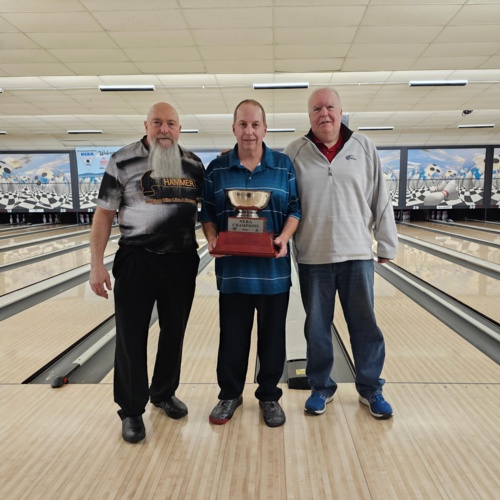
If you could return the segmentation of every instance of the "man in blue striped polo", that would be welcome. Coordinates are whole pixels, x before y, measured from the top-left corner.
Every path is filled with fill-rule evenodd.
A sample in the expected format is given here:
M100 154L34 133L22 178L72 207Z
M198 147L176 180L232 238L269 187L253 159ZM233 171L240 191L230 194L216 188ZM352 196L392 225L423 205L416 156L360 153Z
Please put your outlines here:
M216 259L215 268L219 296L220 318L220 339L217 368L218 383L220 388L219 401L208 418L214 424L226 424L241 404L247 369L254 315L257 310L258 334L257 352L259 360L258 385L255 395L262 410L265 423L272 428L285 424L285 415L279 403L283 391L278 386L285 364L285 327L291 281L291 267L288 242L298 226L301 214L297 191L294 167L286 155L272 151L262 142L267 130L265 112L261 104L253 100L244 100L235 108L232 130L237 140L237 145L230 151L211 162L205 174L201 218L210 253L216 248L219 231L226 231L228 227L228 216L234 216L235 212L224 192L228 189L272 191L272 195L266 208L258 213L267 219L267 230L273 232L276 257L223 256Z

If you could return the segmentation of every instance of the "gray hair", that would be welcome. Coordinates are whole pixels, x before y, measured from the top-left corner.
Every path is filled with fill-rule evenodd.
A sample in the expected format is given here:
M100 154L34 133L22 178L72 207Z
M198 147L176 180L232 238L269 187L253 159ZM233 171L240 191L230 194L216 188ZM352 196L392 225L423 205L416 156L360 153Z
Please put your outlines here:
M310 104L313 97L318 93L323 91L327 91L336 96L337 99L340 107L342 110L342 104L340 96L336 89L329 87L322 87L324 88L315 89L317 90L313 91L309 97L308 102L308 113L310 110Z

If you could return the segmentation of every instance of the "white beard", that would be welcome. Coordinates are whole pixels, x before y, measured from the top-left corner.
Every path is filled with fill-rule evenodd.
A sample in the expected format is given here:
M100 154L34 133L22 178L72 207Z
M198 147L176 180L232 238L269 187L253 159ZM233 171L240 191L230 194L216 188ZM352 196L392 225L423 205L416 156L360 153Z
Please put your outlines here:
M151 178L182 178L183 173L181 155L176 140L171 147L165 148L159 145L155 139L150 146L149 161L152 172L151 173Z

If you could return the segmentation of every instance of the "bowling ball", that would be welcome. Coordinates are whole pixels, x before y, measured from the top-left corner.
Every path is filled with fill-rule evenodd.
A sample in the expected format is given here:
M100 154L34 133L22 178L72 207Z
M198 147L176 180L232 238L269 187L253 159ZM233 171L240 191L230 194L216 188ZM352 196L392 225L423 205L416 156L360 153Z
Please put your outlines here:
M98 190L101 182L102 178L101 176L94 176L89 176L79 178L79 188L81 193L86 194L90 193L93 191Z
M0 161L0 192L4 194L8 193L12 193L17 191L18 178L16 176L9 165L2 161Z
M65 174L55 168L49 167L42 167L33 172L31 176L31 184L33 192L46 194L55 192L58 196L67 195L70 191L70 184Z

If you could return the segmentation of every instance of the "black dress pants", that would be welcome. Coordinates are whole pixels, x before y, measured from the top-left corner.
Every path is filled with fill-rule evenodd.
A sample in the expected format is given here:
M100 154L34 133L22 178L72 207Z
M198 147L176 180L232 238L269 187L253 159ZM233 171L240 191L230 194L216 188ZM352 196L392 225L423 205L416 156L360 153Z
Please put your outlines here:
M218 383L220 388L219 399L236 399L242 394L245 384L255 311L257 311L257 353L259 360L259 370L257 376L258 387L254 395L261 401L279 401L283 391L277 386L283 373L286 354L285 348L286 320L289 298L289 292L279 294L273 295L251 295L235 293L229 294L220 293L219 298L220 330L220 339L217 368Z
M149 399L153 402L165 401L174 395L179 384L184 334L187 324L194 296L199 257L196 251L183 253L157 254L136 247L120 247L116 255L113 268L116 323L116 340L114 382L114 399L121 409L120 416L137 416L142 414ZM154 372L150 388L148 388L147 345L150 321L155 301L157 305L160 330Z

